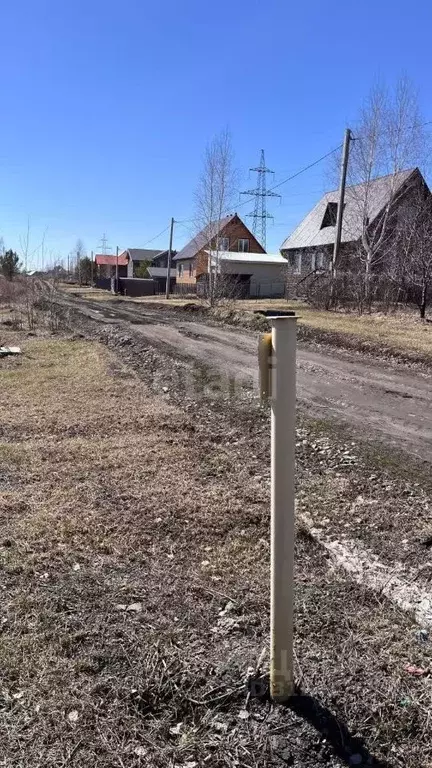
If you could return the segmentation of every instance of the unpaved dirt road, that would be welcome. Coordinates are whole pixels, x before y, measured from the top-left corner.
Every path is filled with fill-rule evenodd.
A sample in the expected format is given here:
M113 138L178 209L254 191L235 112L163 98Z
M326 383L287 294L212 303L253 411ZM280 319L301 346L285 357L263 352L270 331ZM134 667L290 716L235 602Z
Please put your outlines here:
M365 438L379 438L425 461L432 462L432 374L393 368L381 362L338 352L316 351L300 345L298 349L298 400L315 415L327 419L331 418L354 427ZM257 344L258 334L254 332L210 325L163 309L123 302L119 304L67 299L91 317L105 323L126 323L133 331L145 336L152 343L163 347L170 354L189 358L242 382L257 386Z

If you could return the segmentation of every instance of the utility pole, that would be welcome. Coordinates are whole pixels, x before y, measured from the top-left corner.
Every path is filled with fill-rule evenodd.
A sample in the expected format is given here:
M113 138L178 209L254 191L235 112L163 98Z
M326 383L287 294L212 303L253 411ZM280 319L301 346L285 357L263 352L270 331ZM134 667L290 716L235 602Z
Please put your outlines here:
M166 299L169 299L170 293L171 265L172 255L173 233L175 220L172 216L171 220L170 231L170 236L168 254L167 264L166 287L166 291L165 295Z
M345 194L347 170L348 165L350 140L352 140L350 128L347 128L345 132L342 157L339 191L339 200L337 209L336 228L334 246L331 267L332 295L334 288L334 283L336 276L337 261L340 247L341 239L343 216Z
M118 261L119 253L119 246L117 246L116 249L116 260L115 279L115 292L118 293L118 289L119 271L119 265Z
M91 286L93 286L94 274L94 253L92 249L91 254Z

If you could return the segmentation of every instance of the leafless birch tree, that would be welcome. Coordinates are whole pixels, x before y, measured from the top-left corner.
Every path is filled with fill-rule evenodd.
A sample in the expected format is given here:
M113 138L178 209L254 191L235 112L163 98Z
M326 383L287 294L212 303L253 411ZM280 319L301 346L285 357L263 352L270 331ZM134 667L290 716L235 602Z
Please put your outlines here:
M197 233L204 232L197 245L201 248L208 244L213 253L213 259L209 258L208 269L208 288L210 303L214 304L217 293L217 284L220 268L219 258L220 240L220 220L232 210L236 191L237 173L234 167L234 156L230 132L226 127L210 141L205 150L203 157L202 169L195 195L195 224Z

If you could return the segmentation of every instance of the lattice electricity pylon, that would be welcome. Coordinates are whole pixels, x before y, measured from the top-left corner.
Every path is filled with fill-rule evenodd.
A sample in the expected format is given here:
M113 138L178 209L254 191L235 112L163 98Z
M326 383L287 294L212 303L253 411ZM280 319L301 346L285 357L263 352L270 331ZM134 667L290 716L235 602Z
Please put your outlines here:
M275 173L265 166L265 161L264 150L261 150L260 166L249 170L258 173L256 190L249 190L239 193L249 195L255 197L254 212L246 215L253 218L252 231L256 238L261 242L262 246L266 249L266 227L267 219L273 219L273 216L267 212L266 197L281 197L281 196L267 189L266 182L266 173Z
M107 252L112 250L112 247L107 244L107 238L105 233L104 233L100 241L100 246L102 255L103 254L107 254Z

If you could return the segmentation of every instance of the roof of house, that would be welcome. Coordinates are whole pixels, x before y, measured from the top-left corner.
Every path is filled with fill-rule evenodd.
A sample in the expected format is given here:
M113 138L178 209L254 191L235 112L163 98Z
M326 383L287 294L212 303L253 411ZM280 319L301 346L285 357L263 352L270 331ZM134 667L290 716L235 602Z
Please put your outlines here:
M121 254L128 254L129 258L133 261L151 261L157 256L166 251L160 249L154 250L155 249L133 248L126 248Z
M214 235L215 230L221 233L224 228L237 214L231 214L222 218L218 221L212 222L205 227L194 237L178 252L174 258L175 261L194 258L198 252L207 246Z
M107 265L116 266L117 262L117 255L97 254L95 256L95 263L100 266L103 265ZM118 259L118 266L127 266L128 262L128 258L123 254L119 254Z
M166 278L167 268L161 267L153 267L149 266L147 270L151 278L161 277ZM176 276L176 269L171 267L170 274L172 278Z
M409 169L398 173L377 178L366 184L353 185L346 188L343 218L341 242L350 242L358 240L361 236L365 209L365 196L367 192L367 212L370 223L375 219L411 176L420 173L417 169ZM334 243L336 226L323 226L323 219L329 203L339 203L339 189L331 192L326 193L292 233L281 245L281 251L285 250L329 245Z
M236 252L230 251L218 251L213 250L205 252L211 255L213 261L219 260L234 263L253 264L286 265L287 263L286 259L281 254L266 254Z

